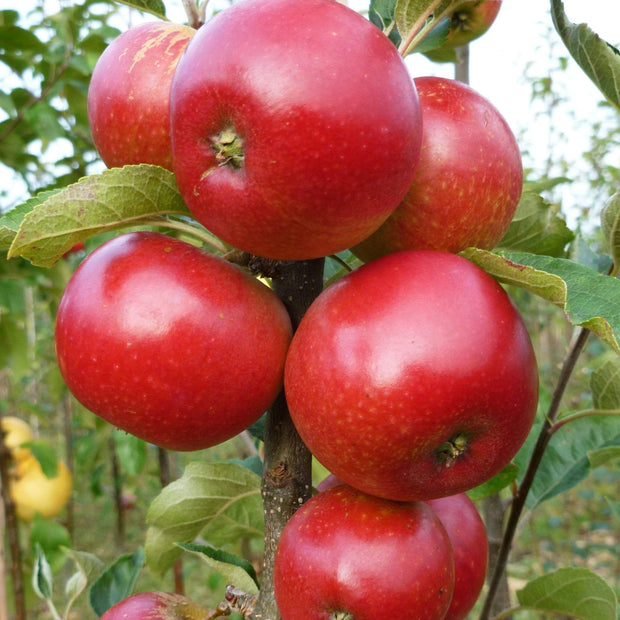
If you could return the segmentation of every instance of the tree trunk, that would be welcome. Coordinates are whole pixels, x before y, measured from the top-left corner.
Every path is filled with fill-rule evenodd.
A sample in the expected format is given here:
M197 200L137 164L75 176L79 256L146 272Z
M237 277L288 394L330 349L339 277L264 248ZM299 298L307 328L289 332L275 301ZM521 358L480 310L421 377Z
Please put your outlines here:
M261 580L261 591L251 617L255 620L279 620L273 589L273 563L278 542L283 528L300 505L310 498L312 491L311 468L311 454L300 438L291 420L283 391L267 414L264 440L265 460L261 487L265 514L265 554ZM323 278L324 258L315 260L283 263L279 266L277 275L272 278L273 288L287 308L295 330L309 305L323 289Z

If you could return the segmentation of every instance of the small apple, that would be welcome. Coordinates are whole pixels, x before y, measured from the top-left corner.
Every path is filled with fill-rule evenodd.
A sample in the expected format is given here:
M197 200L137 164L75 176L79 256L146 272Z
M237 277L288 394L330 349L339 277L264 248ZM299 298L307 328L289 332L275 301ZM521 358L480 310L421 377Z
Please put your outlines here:
M524 442L534 421L538 397L538 372L533 348L522 318L503 288L487 273L459 255L427 250L397 252L373 261L336 281L317 297L304 316L291 342L285 368L285 391L290 414L303 440L320 463L344 482L370 494L401 501L428 499L461 493L488 480L509 463Z
M353 249L356 255L366 261L391 252L408 249L433 249L456 253L471 246L492 250L504 235L514 215L522 192L523 172L519 148L513 133L505 120L493 105L472 88L458 81L439 77L422 77L414 79L419 95L424 121L421 154L412 185L401 204L377 231Z
M208 609L184 596L179 594L155 591L134 594L120 601L110 608L101 616L101 620L204 620L208 614Z
M416 90L402 58L387 37L376 26L354 10L332 0L242 0L216 14L195 34L178 64L171 88L171 124L174 172L183 197L196 218L213 233L233 246L251 253L276 259L299 260L325 256L348 248L371 234L400 203L411 183L420 148L421 118Z
M105 164L109 167L146 163L172 169L169 109L170 85L179 57L196 30L187 26L165 22L148 22L131 28L114 39L99 58L93 71L88 92L88 110L89 122L95 146Z
M17 516L23 521L30 522L37 513L46 518L53 518L61 512L69 500L73 489L73 483L71 473L64 462L58 460L58 468L56 477L49 478L45 475L38 461L34 456L30 455L18 463L15 472L15 479L10 482L10 493L16 507Z
M173 450L195 450L209 447L233 437L256 421L272 403L281 389L285 356L293 331L286 309L273 291L239 268L182 241L158 233L138 232L121 235L96 248L79 266L67 284L58 309L55 336L59 368L72 394L89 410L118 427L153 444Z
M495 20L501 7L502 0L467 0L458 5L450 16L450 26L445 41L438 47L425 53L428 58L437 62L456 62L455 48L463 46L480 37L487 32Z
M484 585L488 563L488 541L485 526L472 500L465 493L426 501L439 518L447 533L452 546L455 566L455 584L453 596L445 620L464 620L476 602Z
M22 445L33 440L33 432L30 426L23 420L14 416L3 416L0 421L1 427L5 434L4 442L11 454L12 459L16 461L20 461L31 455L31 450L27 447L22 447Z
M279 541L274 561L274 592L282 620L325 620L333 618L363 620L392 620L396 618L414 618L418 620L442 620L450 604L454 583L454 570L452 549L444 527L428 505L422 502L407 503L384 500L363 493L345 484L317 494L300 507L286 525Z

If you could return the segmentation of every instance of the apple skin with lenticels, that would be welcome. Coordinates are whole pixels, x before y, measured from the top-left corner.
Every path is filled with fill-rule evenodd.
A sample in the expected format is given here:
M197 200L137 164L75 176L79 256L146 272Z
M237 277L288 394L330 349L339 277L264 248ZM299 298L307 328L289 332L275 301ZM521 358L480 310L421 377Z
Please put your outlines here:
M347 485L342 485L317 494L300 507L286 525L279 541L274 562L274 592L282 620L327 620L333 618L343 618L359 620L391 620L405 617L420 620L442 620L450 604L454 583L454 566L452 550L445 528L429 506L422 502L393 502L365 494Z
M114 39L98 59L91 78L88 94L88 115L92 136L99 155L108 167L117 167L132 164L153 164L172 170L172 161L170 131L170 86L179 57L196 31L188 26L166 22L148 22L131 28Z
M182 195L196 218L215 235L241 250L275 259L300 260L322 257L349 248L375 231L401 201L410 186L420 149L422 122L416 90L402 58L387 37L361 14L333 0L270 0L241 0L217 14L198 30L177 66L171 89L171 124L174 172Z
M399 250L430 249L456 253L468 247L491 249L495 247L508 229L522 193L523 171L520 152L515 136L504 118L493 104L472 88L458 81L440 77L428 76L415 79L424 121L421 153L412 184L401 204L378 230L354 248L352 252L365 261Z
M291 342L285 368L285 391L290 413L300 435L318 461L344 482L370 494L401 501L422 500L461 493L488 480L508 464L524 442L533 424L538 400L537 363L529 335L520 314L502 287L486 272L460 256L444 252L421 250L397 252L366 264L326 288L307 310Z
M292 333L291 321L283 304L271 289L230 263L179 240L156 233L138 232L118 236L94 250L78 267L64 291L57 314L55 337L59 368L72 394L89 410L118 427L153 444L173 450L198 450L226 441L256 421L274 401L282 386L284 361Z

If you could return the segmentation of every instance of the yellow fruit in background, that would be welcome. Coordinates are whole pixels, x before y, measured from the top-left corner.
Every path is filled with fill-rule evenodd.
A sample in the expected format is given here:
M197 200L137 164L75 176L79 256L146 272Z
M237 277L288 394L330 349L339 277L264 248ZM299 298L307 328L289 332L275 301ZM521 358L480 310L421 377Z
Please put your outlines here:
M33 433L31 427L22 419L12 416L6 416L1 419L1 424L2 430L6 433L5 438L5 444L10 451L13 459L18 462L32 455L30 451L27 447L19 447L24 443L33 440Z
M51 518L60 513L67 503L71 495L73 486L71 474L64 462L58 460L58 470L55 478L47 478L43 472L39 463L34 456L30 456L19 463L16 469L16 479L12 482L10 490L12 499L15 503L17 515L22 521L31 521L37 513L46 518Z

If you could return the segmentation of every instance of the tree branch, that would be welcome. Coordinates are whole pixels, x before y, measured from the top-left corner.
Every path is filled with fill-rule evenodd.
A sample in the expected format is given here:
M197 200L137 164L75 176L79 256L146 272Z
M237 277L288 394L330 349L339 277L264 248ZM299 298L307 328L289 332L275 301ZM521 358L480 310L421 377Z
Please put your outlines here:
M267 414L264 440L265 454L264 468L261 488L265 514L265 555L261 579L261 588L258 600L251 616L255 620L275 620L279 619L273 588L273 566L277 545L283 528L300 505L310 498L312 490L311 469L311 454L300 438L291 420L283 391ZM323 289L324 258L317 260L281 263L278 274L272 279L274 289L287 308L295 330L309 305Z

